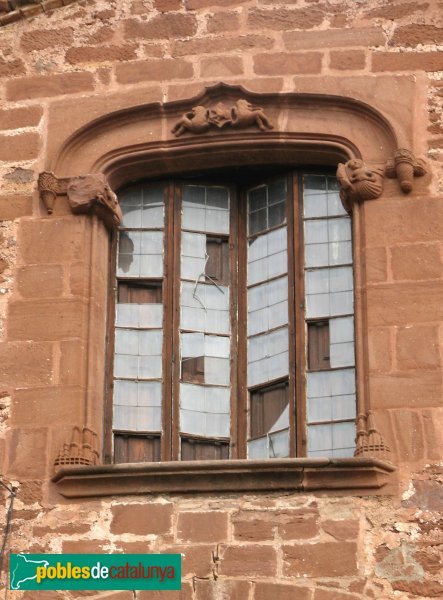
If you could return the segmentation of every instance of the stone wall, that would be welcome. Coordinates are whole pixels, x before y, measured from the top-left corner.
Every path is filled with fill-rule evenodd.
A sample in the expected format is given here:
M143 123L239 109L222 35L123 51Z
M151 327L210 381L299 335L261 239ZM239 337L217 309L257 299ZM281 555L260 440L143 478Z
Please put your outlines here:
M166 597L187 600L268 600L272 598L314 600L437 598L442 596L442 507L443 410L442 405L443 187L441 169L443 154L443 3L436 0L410 1L299 0L283 3L273 0L114 0L72 1L45 0L16 18L0 16L0 396L0 470L5 481L17 488L11 546L12 551L125 551L183 551L185 580L183 593L46 593L45 599L90 597L105 600L143 600ZM219 80L257 92L302 92L345 95L398 115L397 134L407 120L406 144L429 163L430 181L410 197L395 192L366 206L365 252L369 394L379 427L393 450L393 460L399 467L399 494L366 498L281 493L249 495L130 497L71 503L57 495L49 481L61 437L81 415L73 414L74 400L85 388L81 367L88 332L83 329L88 266L84 256L88 243L86 217L72 218L68 210L49 219L37 193L37 175L50 166L59 144L78 127L104 114L131 106L191 98ZM10 592L10 599L39 600L35 593ZM48 251L48 238L60 250ZM398 90L414 89L405 99Z

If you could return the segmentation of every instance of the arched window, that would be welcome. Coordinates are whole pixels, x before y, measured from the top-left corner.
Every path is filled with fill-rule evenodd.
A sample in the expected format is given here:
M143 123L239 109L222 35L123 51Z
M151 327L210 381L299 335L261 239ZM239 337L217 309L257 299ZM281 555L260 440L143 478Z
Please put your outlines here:
M211 177L141 183L124 189L118 196L124 217L119 233L116 292L115 353L113 372L113 445L115 462L244 458L257 459L309 456L348 457L354 453L356 404L354 342L351 219L342 206L335 177L327 172L262 170L256 168L233 175L220 172Z

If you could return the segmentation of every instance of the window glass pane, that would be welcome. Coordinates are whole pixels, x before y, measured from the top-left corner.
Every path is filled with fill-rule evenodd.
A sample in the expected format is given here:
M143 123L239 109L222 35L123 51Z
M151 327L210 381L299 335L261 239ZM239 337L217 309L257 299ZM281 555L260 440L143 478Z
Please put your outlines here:
M251 213L260 209L265 209L267 205L267 186L263 185L249 191L248 194L248 198L249 212Z
M207 187L207 206L213 208L219 208L227 210L229 209L229 191L227 188L219 187Z
M146 228L152 228L159 227L163 228L164 224L164 208L161 206L143 206L141 216L141 227ZM140 224L132 224L130 225L125 223L125 226L129 227L140 226Z
M249 235L253 235L267 228L267 213L266 209L253 212L249 215Z
M269 203L271 205L277 203L286 201L287 189L286 178L281 178L283 179L278 179L273 181L269 183L268 187L268 191Z
M268 439L265 435L265 437L259 438L253 440L249 440L247 444L248 446L248 458L253 460L254 459L264 459L268 458Z
M289 429L269 434L269 458L284 458L289 457Z
M285 203L280 203L269 206L268 213L268 228L274 227L281 224L285 222L286 216L285 212L286 208Z

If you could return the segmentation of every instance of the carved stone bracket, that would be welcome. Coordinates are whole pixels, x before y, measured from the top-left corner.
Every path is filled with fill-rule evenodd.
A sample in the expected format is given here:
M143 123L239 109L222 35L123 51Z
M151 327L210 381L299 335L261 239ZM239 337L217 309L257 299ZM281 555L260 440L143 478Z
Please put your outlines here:
M394 156L387 161L385 171L387 177L392 178L397 178L399 182L401 190L405 193L409 193L412 191L415 177L419 177L424 176L427 172L425 160L415 157L410 150L404 149L398 149L394 154Z
M337 169L336 175L340 185L340 197L346 210L350 213L354 202L360 202L377 198L382 194L383 188L383 172L381 168L369 169L361 159L353 159L343 163L339 163Z
M70 466L92 466L100 464L98 448L98 439L97 434L90 429L86 427L81 428L74 425L71 436L71 440L63 445L57 457L54 462L55 469L57 470L63 467Z
M185 113L172 129L172 132L177 138L187 132L198 134L204 133L208 131L213 127L220 128L228 127L237 128L244 128L256 126L262 131L271 130L273 127L263 108L250 104L246 99L240 99L230 108L221 102L212 107L208 108L200 105L193 107L190 112Z
M381 460L392 460L391 448L386 444L382 435L376 427L373 411L368 411L367 415L361 413L357 418L357 433L356 448L354 456L359 457L368 457L377 458Z
M53 213L55 200L57 195L67 195L69 204L73 213L78 214L93 213L98 215L109 228L116 227L122 222L122 213L116 196L102 174L87 175L71 178L57 178L52 172L44 172L39 175L38 184L40 196L49 214Z

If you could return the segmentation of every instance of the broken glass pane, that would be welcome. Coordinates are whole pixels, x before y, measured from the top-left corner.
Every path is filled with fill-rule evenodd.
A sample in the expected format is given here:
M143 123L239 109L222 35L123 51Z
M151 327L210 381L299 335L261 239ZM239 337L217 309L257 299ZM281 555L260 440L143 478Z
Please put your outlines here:
M269 435L269 458L284 458L289 457L289 429L273 433Z

